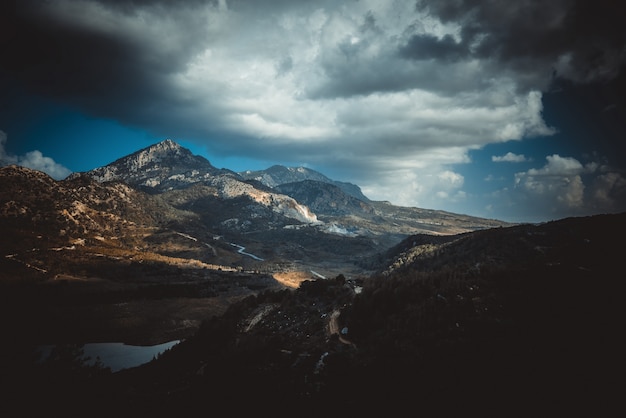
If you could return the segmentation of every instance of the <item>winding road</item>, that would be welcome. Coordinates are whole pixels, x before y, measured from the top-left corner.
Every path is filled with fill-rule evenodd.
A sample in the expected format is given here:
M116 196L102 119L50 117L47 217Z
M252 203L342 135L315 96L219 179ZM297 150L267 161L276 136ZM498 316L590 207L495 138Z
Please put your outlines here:
M243 254L241 255L246 255L256 260L260 261L264 261L264 259L250 253L245 252L245 247L242 246L234 243L230 243L230 245L235 247L239 248L238 253Z
M253 254L246 252L245 251L245 247L234 243L230 243L231 246L239 248L238 249L238 253L244 255L248 256L256 260L260 261L264 261L264 259L257 256ZM177 232L175 230L175 233L183 237L203 244L213 250L214 254L216 254L215 250L216 249L209 244L201 241L200 241L195 237L192 236L185 233Z

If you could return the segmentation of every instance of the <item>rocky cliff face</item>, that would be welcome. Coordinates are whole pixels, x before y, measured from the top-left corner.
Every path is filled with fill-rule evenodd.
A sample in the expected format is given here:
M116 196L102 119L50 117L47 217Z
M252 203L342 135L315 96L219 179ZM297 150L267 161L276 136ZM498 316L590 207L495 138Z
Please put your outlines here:
M299 203L295 199L284 194L276 193L258 189L252 185L238 180L230 176L216 176L206 183L215 187L219 192L220 197L227 199L231 199L244 196L256 203L267 207L277 213L282 214L287 217L295 219L304 223L318 223L317 215L311 211L307 206Z

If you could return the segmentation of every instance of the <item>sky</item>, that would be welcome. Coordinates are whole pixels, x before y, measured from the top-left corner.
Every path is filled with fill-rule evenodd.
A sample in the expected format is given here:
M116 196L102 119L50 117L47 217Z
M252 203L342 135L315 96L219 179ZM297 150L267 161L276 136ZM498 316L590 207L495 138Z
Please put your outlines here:
M214 166L238 171L263 169L275 164L310 167L334 179L358 184L369 199L515 222L542 222L567 217L626 211L626 31L618 1L530 0L503 1L455 0L420 1L412 0L234 0L173 2L161 0L20 0L0 5L0 165L18 164L44 171L56 179L104 165L140 149L169 138L207 158Z

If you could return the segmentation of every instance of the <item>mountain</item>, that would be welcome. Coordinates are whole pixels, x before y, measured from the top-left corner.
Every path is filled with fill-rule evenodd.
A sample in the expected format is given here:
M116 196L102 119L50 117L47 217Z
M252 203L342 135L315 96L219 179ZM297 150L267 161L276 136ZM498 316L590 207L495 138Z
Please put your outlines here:
M202 318L223 311L231 301L264 290L285 287L267 273L244 271L243 265L250 257L237 251L231 242L213 234L194 212L176 208L160 195L146 193L119 181L99 183L86 174L78 174L59 182L41 172L18 166L0 167L0 229L4 236L0 243L0 317L7 319L19 316L20 321L0 321L4 329L16 338L21 335L26 341L34 340L41 344L47 341L114 340L149 342L186 337L196 330Z
M370 215L374 213L374 208L365 201L357 198L352 195L345 192L345 190L332 183L313 180L304 180L291 183L285 183L274 186L274 189L280 192L292 197L308 207L319 215L337 216L354 214L364 216Z
M105 166L93 169L85 174L99 182L122 181L134 187L150 192L161 192L178 188L194 183L210 179L217 175L224 174L232 174L225 170L220 170L212 166L210 162L203 157L194 155L190 151L171 140L167 139L117 160Z
M0 167L0 178L2 186L0 190L0 199L3 203L0 213L0 218L5 234L16 234L3 242L3 248L32 248L33 242L46 238L44 242L55 245L66 244L76 240L96 237L116 238L123 234L133 235L140 228L153 226L166 215L157 201L123 183L111 183L102 185L83 175L75 175L70 179L60 182L39 171L17 166ZM168 215L173 218L179 215L173 212Z
M382 202L373 202L362 195L358 186L334 181L320 173L303 167L291 168L276 165L265 171L237 173L216 169L204 157L196 156L171 140L166 140L84 174L100 182L115 180L124 182L138 189L154 195L159 195L174 207L196 213L207 227L217 235L227 235L233 240L246 240L252 245L270 246L274 254L290 254L290 258L305 260L313 258L321 259L322 255L303 248L297 242L304 241L323 243L337 239L327 235L339 235L354 238L351 242L359 246L366 242L370 250L394 244L408 235L421 232L443 234L455 233L507 224L498 221L434 211L398 207ZM333 258L335 244L327 243L326 256ZM308 239L321 233L322 238Z
M234 172L213 167L204 157L194 155L187 149L168 139L119 159L108 165L94 169L84 173L98 182L121 181L146 192L154 194L183 189L191 185L202 183L210 187L223 199L234 199L245 195L259 205L271 208L275 212L302 222L317 222L315 214L311 213L308 209L289 197L256 188L252 185L245 182Z
M349 195L366 203L369 199L362 193L361 188L356 185L351 183L332 180L323 174L311 169L304 167L287 167L280 165L275 165L265 170L253 171L248 170L238 173L244 178L258 181L267 186L274 188L283 184L299 182L309 180L335 185Z
M5 384L5 408L22 416L105 414L171 416L183 410L228 410L235 416L251 413L279 416L362 415L398 415L407 411L433 416L458 416L476 409L487 415L528 416L540 410L549 415L607 416L612 400L620 400L623 371L623 281L620 241L626 233L626 214L571 218L535 225L516 225L453 213L358 199L330 182L307 179L271 187L215 167L171 141L164 141L102 167L58 181L40 172L17 166L0 167L0 325L7 340L0 346L0 368ZM100 364L86 365L80 348L89 341L148 345L178 340L180 344L144 366L112 373ZM39 361L41 345L54 345L52 358Z
M354 198L332 183L309 180L285 184L271 188L227 170L217 169L207 161L168 139L117 160L108 165L57 181L38 171L15 166L0 167L0 224L4 238L0 244L0 286L24 286L17 296L6 301L7 318L38 302L39 318L23 313L28 322L17 331L36 328L38 337L78 338L155 341L186 337L195 331L206 312L220 313L235 300L267 290L298 286L301 281L315 277L333 277L341 273L350 278L366 276L378 268L383 252L413 233L443 235L505 225L497 221L416 208L406 208ZM160 318L173 317L165 325ZM101 309L92 309L93 304L101 304ZM158 297L168 302L156 304ZM107 324L93 328L94 323Z
M175 271L179 266L195 267L188 270L189 277L196 276L194 269L229 270L231 263L242 258L230 244L214 236L195 212L177 208L161 195L149 194L118 181L100 183L83 173L58 182L41 172L22 167L9 166L0 168L0 222L5 238L0 244L0 252L6 256L0 260L6 268L0 271L0 279L12 280L16 277L32 277L43 280L61 277L84 279L95 277L114 280L125 279L137 273L135 267L148 271L149 264L167 276L166 270L172 266ZM188 234L197 231L199 239ZM126 273L119 275L119 269L127 269ZM177 272L178 277L186 277L185 273ZM150 273L154 278L161 274Z
M387 202L372 201L364 195L358 186L350 183L335 181L316 171L303 167L289 167L275 165L265 170L239 172L243 178L260 182L264 185L292 197L315 212L319 219L329 224L328 231L343 232L349 235L369 236L381 241L383 246L395 244L408 235L419 233L447 235L487 228L511 225L505 222L436 210L397 206Z
M261 270L274 274L281 270L294 271L300 276L312 270L324 276L331 276L339 273L360 274L371 269L372 257L411 234L422 233L444 235L506 225L502 222L431 210L398 207L381 202L358 199L321 174L307 169L288 169L277 165L267 172L281 181L310 177L316 178L268 187L255 180L246 180L232 171L215 168L207 159L195 155L171 140L166 140L84 173L74 173L65 180L57 182L40 173L15 167L2 169L4 212L2 221L6 227L5 231L26 247L39 248L43 237L58 248L75 246L74 242L86 242L92 253L110 253L114 243L128 260L137 249L147 254L172 255L220 266L227 265ZM42 265L43 270L52 270L39 250L23 254L22 265ZM59 257L58 275L65 268L70 275L75 275L80 266L71 257ZM183 245L179 241L186 236L193 238ZM103 252L103 242L111 248ZM239 245L248 249L238 252ZM27 269L30 274L37 270Z

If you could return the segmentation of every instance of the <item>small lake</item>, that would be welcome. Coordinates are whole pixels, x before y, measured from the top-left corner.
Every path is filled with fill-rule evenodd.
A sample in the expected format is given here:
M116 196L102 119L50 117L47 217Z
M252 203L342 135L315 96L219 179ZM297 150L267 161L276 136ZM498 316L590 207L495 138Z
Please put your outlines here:
M116 372L120 370L139 366L149 362L159 355L163 353L179 343L180 339L165 343L151 346L135 346L117 342L101 343L89 343L82 346L84 358L90 358L84 363L90 365L94 364L98 359L104 367L110 368L112 372ZM55 346L50 345L40 347L41 353L41 360L44 361L48 358Z

